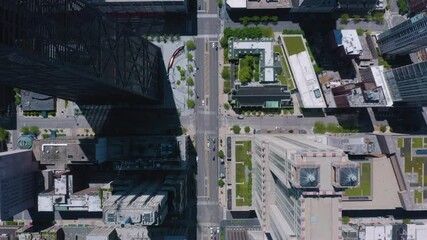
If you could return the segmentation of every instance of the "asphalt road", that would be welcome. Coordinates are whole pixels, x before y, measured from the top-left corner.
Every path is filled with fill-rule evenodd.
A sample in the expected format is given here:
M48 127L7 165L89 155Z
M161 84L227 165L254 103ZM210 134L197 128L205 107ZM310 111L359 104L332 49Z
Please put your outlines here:
M90 128L89 124L84 117L77 117L59 118L61 117L53 118L34 118L22 117L18 116L17 119L17 129L19 130L21 127L26 126L30 126L35 125L39 127L40 128Z
M212 43L218 43L218 36L220 32L220 23L218 13L217 1L211 0L206 2L198 0L198 4L201 4L202 9L198 11L197 23L198 29L198 35L196 39L196 46L195 61L197 69L196 74L196 82L195 86L197 99L195 111L196 145L196 150L198 155L197 192L197 239L209 239L209 226L219 226L223 212L218 203L218 193L219 163L217 158L218 130L218 52Z

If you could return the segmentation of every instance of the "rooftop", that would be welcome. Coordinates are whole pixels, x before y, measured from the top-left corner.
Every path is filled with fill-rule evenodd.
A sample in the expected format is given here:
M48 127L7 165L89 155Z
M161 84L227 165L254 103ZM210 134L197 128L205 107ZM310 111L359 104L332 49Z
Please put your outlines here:
M290 55L288 52L287 47L285 47L286 53L291 70L295 80L302 103L301 107L306 108L325 108L326 106L322 91L320 86L316 75L308 52L305 45L301 44L304 46L304 51L295 53L296 54ZM282 35L281 38L282 44L286 46L287 42L283 39L290 36L288 35ZM300 37L302 42L302 35L295 35ZM292 34L290 37L295 38Z
M361 55L363 51L363 49L358 36L356 30L345 29L341 30L339 29L335 29L334 32L335 39L337 43L338 46L342 46L347 54L350 55Z
M53 111L56 109L55 102L56 104L55 98L50 96L33 92L24 90L21 90L21 100L22 110L25 111Z
M276 85L263 85L265 86L253 87L244 87L240 86L232 95L232 99L237 101L238 107L258 107L273 108L274 106L278 108L288 106L292 106L290 93L286 86Z
M277 77L274 70L275 66L274 48L274 44L273 39L244 39L235 40L231 38L230 40L231 44L228 45L232 46L229 48L230 58L237 58L242 55L249 54L260 54L260 69L264 71L260 71L261 78L265 82L275 82Z

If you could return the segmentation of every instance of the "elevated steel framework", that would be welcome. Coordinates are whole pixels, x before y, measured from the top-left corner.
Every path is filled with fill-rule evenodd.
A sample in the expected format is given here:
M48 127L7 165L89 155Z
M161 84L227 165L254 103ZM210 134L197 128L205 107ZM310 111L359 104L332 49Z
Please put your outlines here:
M148 41L134 34L115 22L109 19L98 10L82 0L0 0L0 82L12 86L83 103L92 103L105 104L120 101L140 101L153 102L161 99L161 80L164 76L163 62L160 49Z

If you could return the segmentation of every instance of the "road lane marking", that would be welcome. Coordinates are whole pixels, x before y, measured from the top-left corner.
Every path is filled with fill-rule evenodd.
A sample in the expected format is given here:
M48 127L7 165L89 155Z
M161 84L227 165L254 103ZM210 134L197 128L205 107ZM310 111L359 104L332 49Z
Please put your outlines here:
M218 18L218 14L197 14L197 18L216 18L216 19Z

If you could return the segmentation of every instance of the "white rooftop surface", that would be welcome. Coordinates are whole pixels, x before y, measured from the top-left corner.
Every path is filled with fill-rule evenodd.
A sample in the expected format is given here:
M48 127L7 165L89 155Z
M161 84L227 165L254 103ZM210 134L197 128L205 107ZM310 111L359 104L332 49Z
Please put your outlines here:
M342 44L348 54L353 55L359 55L362 53L363 49L357 34L356 30L351 30L347 29L345 30L341 30L342 36Z
M274 68L273 42L271 41L256 41L252 42L244 41L234 41L233 44L233 49L251 49L255 50L258 49L262 49L265 51L264 58L264 81L268 82L272 82L275 80L273 66Z
M370 68L372 72L374 79L375 82L377 87L382 87L384 95L386 99L386 106L392 106L393 104L392 97L385 79L383 74L384 70L384 67L382 66L371 66Z
M427 239L427 225L420 225L412 224L408 224L407 227L407 233L408 239L413 239L418 240L423 239Z
M226 2L229 6L231 8L246 8L246 0L226 0Z
M392 235L392 226L390 225L381 225L379 226L368 226L366 227L366 231L365 240L379 240L377 239L386 240L392 240L391 233Z
M304 108L325 108L326 104L316 75L308 53L309 52L305 51L300 53L289 56L288 58L292 73L293 73L296 84L301 97ZM314 91L318 89L319 91L320 97L316 98Z
M399 189L398 185L391 163L389 159L385 157L375 158L371 163L371 172L376 173L371 175L372 190L372 201L343 201L342 206L343 210L371 210L390 209L401 208L402 206L398 195Z

